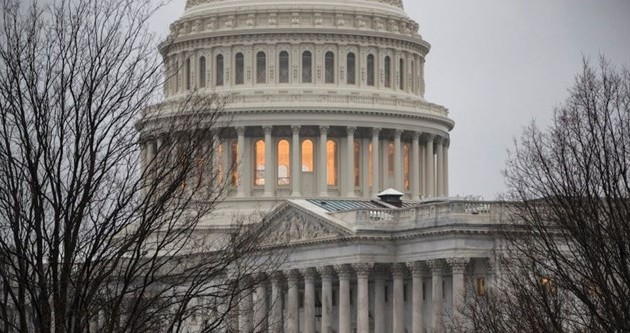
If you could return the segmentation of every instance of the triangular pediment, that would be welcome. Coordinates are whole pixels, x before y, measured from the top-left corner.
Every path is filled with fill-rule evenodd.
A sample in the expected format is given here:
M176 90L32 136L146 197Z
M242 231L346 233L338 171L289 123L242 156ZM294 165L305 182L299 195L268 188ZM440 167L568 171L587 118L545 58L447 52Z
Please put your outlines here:
M298 206L289 203L285 203L269 214L271 231L263 245L284 245L341 238L349 236L351 233L335 223L310 212Z

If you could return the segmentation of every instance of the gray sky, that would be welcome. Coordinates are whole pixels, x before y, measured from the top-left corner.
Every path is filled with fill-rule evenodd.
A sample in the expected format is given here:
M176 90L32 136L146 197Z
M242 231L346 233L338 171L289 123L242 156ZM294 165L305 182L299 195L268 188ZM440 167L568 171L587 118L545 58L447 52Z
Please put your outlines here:
M605 54L614 64L630 66L630 0L404 0L406 12L420 24L421 35L433 45L426 64L427 99L449 108L456 125L452 133L450 156L450 191L452 195L481 195L486 199L492 199L505 189L501 171L514 138L519 136L523 126L533 119L543 126L549 123L553 109L567 97L567 90L580 70L583 55L596 60L600 54ZM175 0L161 11L152 23L153 29L160 33L166 32L169 24L182 13L185 0Z

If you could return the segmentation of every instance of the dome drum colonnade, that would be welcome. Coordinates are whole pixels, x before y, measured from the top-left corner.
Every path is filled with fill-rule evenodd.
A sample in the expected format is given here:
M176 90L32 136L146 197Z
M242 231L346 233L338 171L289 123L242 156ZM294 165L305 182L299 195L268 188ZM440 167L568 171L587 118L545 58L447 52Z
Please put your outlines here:
M389 264L359 263L310 267L262 274L257 278L270 281L258 283L254 289L248 289L245 285L238 313L238 323L233 323L234 329L240 332L251 332L254 327L258 331L280 333L350 332L367 333L403 332L424 333L428 328L438 330L453 324L464 304L465 297L472 297L471 291L484 296L488 284L494 283L494 261L486 258L454 257L456 258L438 259ZM475 271L473 266L483 268ZM447 302L451 311L445 307Z

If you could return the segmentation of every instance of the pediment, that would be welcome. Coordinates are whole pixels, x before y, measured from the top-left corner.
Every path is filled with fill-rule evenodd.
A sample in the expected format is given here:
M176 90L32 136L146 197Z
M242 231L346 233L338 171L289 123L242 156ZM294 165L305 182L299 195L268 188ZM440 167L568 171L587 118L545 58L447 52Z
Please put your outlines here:
M336 226L334 222L328 221L318 216L314 215L295 206L288 204L287 206L279 208L271 218L270 233L263 245L287 245L291 244L325 240L345 237L349 235L349 232L344 230L342 227Z

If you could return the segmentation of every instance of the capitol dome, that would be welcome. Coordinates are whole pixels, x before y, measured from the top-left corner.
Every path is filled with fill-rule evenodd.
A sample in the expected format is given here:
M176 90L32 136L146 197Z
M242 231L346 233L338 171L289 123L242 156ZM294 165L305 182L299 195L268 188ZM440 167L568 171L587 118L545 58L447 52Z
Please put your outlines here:
M221 131L220 144L222 170L239 165L230 175L230 198L262 200L266 198L303 197L373 198L384 189L393 188L405 194L407 200L448 196L448 162L449 132L454 126L446 108L425 100L424 65L430 46L418 33L418 24L406 15L400 0L306 0L298 2L285 0L188 0L183 16L172 24L169 41L160 49L165 61L168 80L165 85L166 102L176 104L192 91L232 95L226 111L231 117L230 127Z

